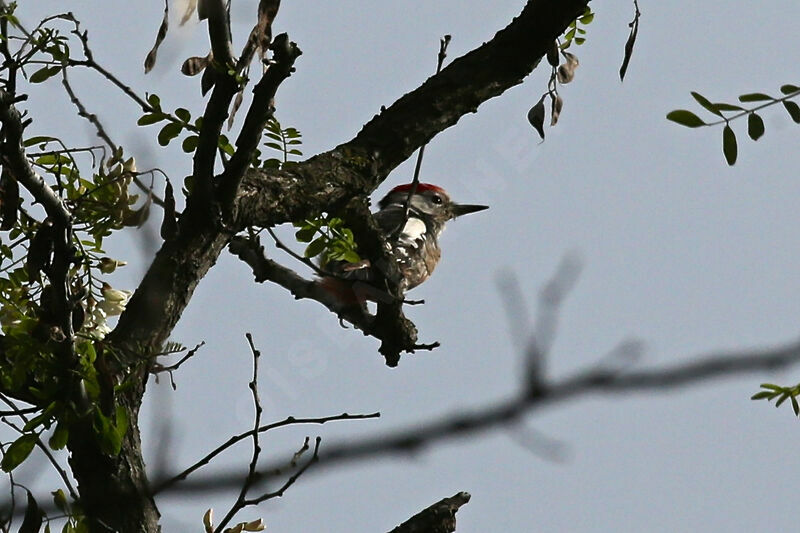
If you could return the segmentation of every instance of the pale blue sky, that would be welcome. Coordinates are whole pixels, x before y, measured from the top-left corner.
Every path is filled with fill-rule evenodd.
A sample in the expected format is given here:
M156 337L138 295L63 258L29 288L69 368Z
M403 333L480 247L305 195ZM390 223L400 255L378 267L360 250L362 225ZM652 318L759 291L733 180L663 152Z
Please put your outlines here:
M596 17L578 54L581 63L574 82L561 89L565 104L559 123L541 144L524 116L546 88L546 68L434 139L427 150L422 179L443 185L458 201L489 204L491 210L454 222L443 235L444 260L432 279L410 294L428 304L408 310L425 342L441 341L440 350L403 357L397 370L384 367L374 340L340 328L336 319L314 302L296 302L280 287L254 285L248 269L226 254L202 283L173 337L190 346L206 340L206 347L176 375L177 393L163 383L150 389L142 419L146 449L155 450L156 421L169 413L175 418L171 463L179 469L252 423L249 392L250 358L243 333L250 331L263 352L261 380L266 419L381 410L381 420L286 430L263 439L267 457L289 456L306 435L323 435L323 444L411 424L504 397L516 390L519 364L495 282L499 271L516 272L533 313L537 294L566 252L577 252L584 260L584 272L565 305L549 366L554 377L592 365L624 338L640 338L647 347L641 366L670 365L709 351L777 344L797 338L800 313L798 202L800 195L800 132L781 107L764 111L767 133L757 144L745 139L745 123L734 124L740 138L739 161L732 169L723 162L719 129L687 130L664 120L669 109L695 106L688 92L695 89L718 102L752 90L776 93L781 83L797 83L796 1L778 0L765 4L726 2L643 2L639 37L624 85L617 75L633 9L631 1L592 2ZM495 531L787 531L796 526L797 445L800 427L789 411L748 400L761 381L796 382L799 370L773 375L751 376L668 393L591 398L537 412L528 425L568 446L568 462L543 461L502 431L434 448L410 460L390 459L302 478L283 498L243 514L243 518L264 517L270 531L386 531L436 500L465 489L474 497L458 514L459 533ZM451 59L482 43L520 11L523 1L284 2L273 30L288 33L304 52L276 100L278 118L302 131L309 156L351 138L366 120L433 73L439 36L452 34ZM177 72L184 57L207 53L205 28L196 24L169 34L154 72L144 77L141 65L155 35L164 4L88 1L67 3L89 30L97 58L139 91L158 92L164 106L203 111L198 81ZM85 102L135 154L140 168L159 165L176 180L190 172L190 161L177 146L162 150L153 141L157 128L136 128L137 109L97 77L76 75ZM60 133L79 143L93 142L90 128L78 120L55 79L32 92L31 108L58 118ZM161 501L165 531L199 530L202 511L211 506L222 515L232 499L206 496L185 501ZM117 242L114 252L132 264L115 282L131 289L146 266L134 239ZM234 1L234 32L240 44L251 26L256 2ZM211 469L246 465L250 445L243 444ZM21 18L29 22L61 1L21 5ZM378 194L412 177L408 163L391 175Z

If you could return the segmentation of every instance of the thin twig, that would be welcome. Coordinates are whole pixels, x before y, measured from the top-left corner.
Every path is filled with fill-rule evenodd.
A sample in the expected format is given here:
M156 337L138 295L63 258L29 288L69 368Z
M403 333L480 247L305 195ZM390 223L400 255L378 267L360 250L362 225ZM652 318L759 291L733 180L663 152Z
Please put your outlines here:
M520 394L467 412L442 415L427 422L418 422L411 426L361 439L327 446L315 471L360 461L373 461L380 457L393 456L411 456L435 445L485 432L500 427L513 427L525 417L538 410L563 404L594 394L622 395L634 392L651 393L656 390L666 390L700 384L711 380L780 369L800 363L800 341L773 349L736 353L714 354L687 363L652 369L622 372L599 365L541 387L537 395ZM218 491L239 485L240 478L234 475L214 475L189 481L178 489L181 494ZM265 474L264 482L276 478ZM269 465L262 470L270 472Z
M301 256L295 252L280 240L271 228L266 228L266 230L272 238L277 248L284 251L289 255L313 270L318 275L322 277L333 275L321 269L309 259Z
M399 227L399 231L401 231L408 219L411 199L416 192L419 181L420 171L425 149L428 143L426 142L420 146L410 190L406 200L403 222ZM439 52L437 56L437 63L436 74L438 75L441 71L446 55L447 48L452 37L448 34L440 39L440 43Z
M195 355L200 348L206 344L202 341L189 351L175 363L171 365L163 365L155 361L149 369L149 372L155 376L157 384L158 382L158 374L165 372L169 374L171 383L173 390L177 389L173 376L173 372L177 370L188 360ZM170 355L168 354L160 354L163 355Z
M226 442L220 445L198 461L180 473L159 483L154 483L153 495L167 490L180 481L184 480L190 475L202 467L210 463L216 456L230 448L237 443L250 437L254 431L261 433L282 427L293 425L316 424L323 424L334 421L351 420L372 419L380 417L380 412L365 414L351 414L345 413L325 417L311 418L302 418L288 417L284 420L261 426L257 430L250 430L244 433L230 437Z
M71 101L76 106L79 115L89 121L95 128L99 137L106 143L113 153L118 152L118 146L115 144L98 118L96 114L89 113L74 91L69 81L67 74L67 68L62 69L62 83ZM157 195L154 191L143 182L136 173L131 173L134 183L143 191L147 193L151 196L153 202L160 207L165 208L164 200Z
M268 499L278 497L282 497L286 491L296 482L298 478L306 472L311 466L319 460L319 449L321 442L321 437L316 437L315 444L312 456L307 463L300 468L296 473L289 477L285 483L277 490L263 494L257 498L246 501L250 505L256 505ZM304 444L300 451L296 453L292 462L295 464L300 457L308 448L308 437L307 436Z
M252 334L248 332L246 336L252 354L253 364L253 373L252 378L248 385L253 399L254 409L254 423L251 435L253 443L253 449L247 475L242 485L236 500L229 511L221 521L216 529L217 533L222 532L226 526L240 510L249 505L247 498L248 491L257 479L258 475L257 468L258 461L261 451L261 447L259 441L259 433L258 429L261 425L261 419L263 411L258 392L258 363L261 353L255 346L253 341Z

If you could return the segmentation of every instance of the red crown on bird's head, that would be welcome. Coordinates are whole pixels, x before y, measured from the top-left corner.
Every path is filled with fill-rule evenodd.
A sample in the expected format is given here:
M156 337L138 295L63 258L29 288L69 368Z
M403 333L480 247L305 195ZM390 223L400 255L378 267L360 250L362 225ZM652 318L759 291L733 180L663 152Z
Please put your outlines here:
M417 185L416 192L434 191L446 194L446 191L440 187L432 184L419 182ZM413 186L413 182L411 183L399 185L393 188L390 192L390 194L396 192L409 192Z
M405 198L398 200L396 194L409 193L414 185L413 182L410 183L399 185L390 190L379 202L379 207L383 208L390 203L400 201L405 202ZM426 183L416 183L416 194L423 194L427 192L437 193L446 198L448 197L446 192L442 188L432 184Z

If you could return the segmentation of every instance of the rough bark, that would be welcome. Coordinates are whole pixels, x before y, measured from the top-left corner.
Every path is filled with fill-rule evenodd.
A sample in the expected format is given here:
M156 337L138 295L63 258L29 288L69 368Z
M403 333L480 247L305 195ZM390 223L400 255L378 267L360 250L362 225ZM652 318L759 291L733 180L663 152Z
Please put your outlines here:
M159 531L158 523L160 515L150 494L142 451L138 425L133 423L125 436L120 453L116 458L103 453L97 445L90 422L72 428L68 445L70 452L70 466L78 482L84 512L89 519L89 525L91 533L107 533L113 531L129 533L154 533ZM141 380L135 388L119 400L128 412L131 420L137 419L145 381Z
M415 515L405 522L393 529L390 533L453 533L456 529L456 519L455 515L459 508L470 501L470 494L466 492L460 492L451 497L443 499L427 508Z

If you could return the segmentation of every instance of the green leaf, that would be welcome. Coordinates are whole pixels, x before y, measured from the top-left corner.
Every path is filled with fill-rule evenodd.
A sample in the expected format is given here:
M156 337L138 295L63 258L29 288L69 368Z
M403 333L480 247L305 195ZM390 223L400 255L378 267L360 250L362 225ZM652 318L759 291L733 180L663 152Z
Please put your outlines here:
M38 438L38 434L23 434L7 448L0 464L0 468L6 472L10 472L25 460L30 454Z
M718 108L711 102L698 92L692 91L691 94L696 101L704 108L708 111L719 116L722 116Z
M126 410L123 406L117 404L115 411L115 429L118 436L121 442L125 435L127 431L129 426L129 422Z
M177 117L185 122L189 123L191 120L191 114L187 109L183 108L177 108L174 113Z
M327 240L323 235L310 243L307 247L304 254L305 258L311 258L315 257L324 251L327 246Z
M735 105L723 102L716 102L712 104L720 111L742 111L743 109L742 107Z
M727 162L730 166L734 165L737 159L737 155L738 149L735 134L730 126L726 124L723 130L723 152Z
M50 67L44 67L32 74L29 79L30 83L40 83L59 73L63 67L59 66L52 66Z
M594 13L590 13L583 16L578 19L582 24L587 25L591 23L593 21L594 17Z
M773 397L775 393L768 391L761 391L751 396L751 400L755 400L768 399Z
M27 505L23 520L18 533L38 533L41 527L43 515L32 493L26 489L27 493Z
M38 165L54 165L62 160L59 154L48 154L35 159L34 163Z
M151 94L147 96L147 101L149 105L155 109L159 110L161 109L160 102L160 98L155 94Z
M184 152L188 153L193 152L196 148L198 143L199 137L196 135L190 135L185 138L182 143L182 148Z
M308 226L302 228L295 233L295 237L298 242L302 242L307 243L311 242L317 232L316 228Z
M780 87L780 91L784 94L791 94L800 91L800 87L790 84L785 84Z
M116 429L109 418L104 415L97 409L95 413L94 428L100 449L105 453L109 455L114 456L118 454L121 448L121 440Z
M792 406L795 416L800 416L800 404L798 404L798 401L795 395L791 396L791 400Z
M148 113L139 118L136 125L143 126L153 124L162 121L167 117L163 114L159 113Z
M67 425L60 422L56 427L54 432L51 436L48 442L50 448L54 450L58 450L62 449L66 446L69 435L69 431Z
M263 143L268 147L283 152L283 146L277 143L271 142L265 142L267 143Z
M791 394L785 391L777 401L775 405L776 408L780 406L783 403L789 398L791 397Z
M800 106L796 103L792 101L784 101L783 104L789 114L794 122L800 124Z
M582 45L587 40L584 38L580 37L576 37L574 40L574 42L578 45Z
M167 146L171 140L178 136L183 128L183 124L170 122L163 127L160 131L158 135L158 143L162 146Z
M37 416L29 420L23 427L23 432L28 432L41 425L46 423L47 428L51 423L47 423L59 406L58 402L53 402Z
M225 136L221 136L218 144L219 148L223 150L227 154L231 156L235 153L235 148L228 142Z
M700 127L707 124L696 115L690 111L681 109L670 111L666 116L667 119L681 125L692 128Z
M351 263L357 263L362 260L361 259L359 255L354 251L353 250L349 250L343 255L342 259Z
M54 137L46 136L36 136L26 139L23 143L23 147L29 147L38 144L42 144L53 141L58 140Z
M775 100L770 96L763 93L748 93L739 96L739 102L751 102L764 101Z
M53 498L54 504L61 512L65 514L69 514L69 504L65 493L62 489L58 489L51 492Z
M751 112L748 116L748 134L752 140L756 141L764 134L765 130L763 119L755 112Z

